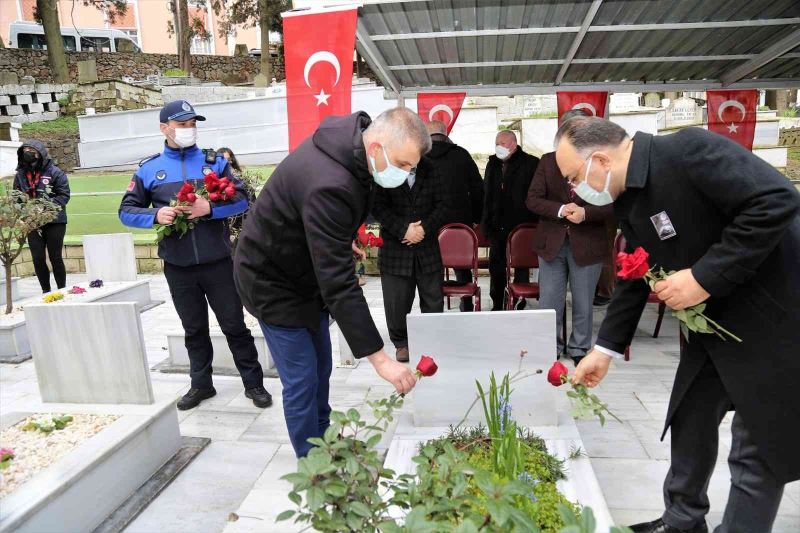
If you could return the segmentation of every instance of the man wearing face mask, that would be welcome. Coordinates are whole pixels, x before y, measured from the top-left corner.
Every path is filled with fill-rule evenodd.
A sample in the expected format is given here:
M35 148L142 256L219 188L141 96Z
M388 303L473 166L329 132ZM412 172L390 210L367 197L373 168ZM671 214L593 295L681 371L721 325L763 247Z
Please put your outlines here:
M490 293L493 305L492 311L503 310L506 282L506 241L510 232L519 224L536 221L537 217L528 210L525 204L529 187L539 162L538 158L526 153L518 146L515 133L506 129L498 133L496 137L495 155L490 157L486 167L484 183L485 189L482 228L490 240ZM528 282L530 272L526 269L515 269L514 282ZM521 301L519 308L525 308L525 300Z
M439 313L443 311L442 276L443 269L438 241L438 231L448 217L449 205L446 201L441 175L425 155L401 186L394 188L377 187L375 202L372 212L381 225L381 234L384 239L384 245L379 251L379 259L384 305L390 337L396 349L396 359L401 362L409 362L408 338L406 318L411 311L417 290L420 297L420 308L423 313Z
M530 186L526 204L531 211L540 217L533 244L534 249L539 257L540 309L552 309L556 310L557 358L564 354L572 358L576 366L591 347L593 327L593 299L604 260L608 254L606 239L606 220L614 214L612 206L594 206L580 199L560 172L556 163L555 152L543 155ZM568 283L572 298L572 331L568 339L563 339L561 335ZM576 117L587 116L580 110L570 110L562 116L562 124Z
M709 510L707 487L717 459L720 423L728 410L734 410L730 459L731 489L719 533L759 533L771 531L781 500L784 484L800 478L800 456L796 452L800 431L800 404L795 399L800 368L800 272L797 268L800 251L800 196L787 179L767 163L729 139L699 128L688 128L662 138L639 132L631 140L620 126L598 118L576 118L562 125L557 135L557 163L564 177L576 184L575 192L592 205L613 205L630 250L641 245L649 254L649 265L676 272L654 286L660 298L673 309L681 310L704 302L706 315L742 339L738 342L692 331L682 349L664 429L671 428L671 465L664 484L665 513L655 521L632 526L633 531L654 533L707 532L705 517ZM573 380L594 387L605 377L611 362L630 344L651 289L643 280L619 280L594 348L577 367Z
M55 220L30 233L27 238L36 274L43 293L51 292L50 273L47 262L48 257L53 270L53 275L58 289L66 287L66 271L62 255L63 243L66 230L67 219L66 206L70 199L70 191L67 174L53 163L44 144L37 140L30 140L23 143L18 150L18 164L13 187L33 198L47 198L59 205L61 209Z
M272 398L263 386L263 375L253 337L244 322L243 307L233 280L232 251L227 219L246 210L248 204L243 185L233 174L227 160L212 150L202 151L196 144L197 137L196 122L204 120L187 101L177 100L164 106L160 113L160 131L166 138L163 152L143 161L128 186L119 210L119 218L127 226L152 229L156 224L171 225L180 211L196 224L182 237L176 232L164 238L158 245L159 257L164 260L164 271L173 301L185 331L185 343L190 359L191 389L176 403L179 410L191 409L216 394L212 381L213 348L209 334L208 305L212 308L226 339L243 382L246 396L258 407L264 408L272 405ZM211 202L199 196L191 206L169 206L183 185L189 182L198 187L203 185L204 176L213 172L221 178L228 178L235 186L235 195L227 201Z
M237 285L248 310L259 319L283 386L283 406L290 439L298 457L305 456L312 446L307 439L322 436L330 424L329 379L333 368L329 329L330 316L335 319L355 357L367 359L381 377L393 385L399 393L408 393L416 383L414 372L388 355L357 280L353 255L360 253L354 241L357 230L370 212L376 185L390 190L406 184L411 171L430 148L431 142L424 124L415 113L405 108L396 108L384 112L373 121L364 112L326 118L315 132L277 167L252 207L244 226L235 255Z

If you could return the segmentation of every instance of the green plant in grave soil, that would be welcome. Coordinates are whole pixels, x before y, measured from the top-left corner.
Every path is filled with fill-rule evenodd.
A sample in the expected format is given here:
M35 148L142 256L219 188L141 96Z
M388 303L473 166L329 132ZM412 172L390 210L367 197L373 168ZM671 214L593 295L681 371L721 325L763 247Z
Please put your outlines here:
M65 415L61 416L52 416L49 420L45 419L31 419L20 428L24 431L35 431L37 430L43 433L50 433L56 430L63 430L69 423L73 421L73 417L69 415Z

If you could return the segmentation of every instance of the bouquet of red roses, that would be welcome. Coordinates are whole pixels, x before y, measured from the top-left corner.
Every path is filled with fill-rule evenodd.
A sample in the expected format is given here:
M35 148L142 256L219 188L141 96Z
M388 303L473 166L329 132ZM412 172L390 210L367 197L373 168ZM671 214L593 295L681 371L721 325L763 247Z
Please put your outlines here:
M166 237L174 233L178 234L180 239L187 231L194 228L194 222L189 220L186 213L179 211L171 224L167 225L158 224L156 227L156 243L158 243ZM195 187L191 182L185 182L177 194L176 199L170 202L170 207L185 206L192 206L198 197L198 192Z
M617 264L619 268L617 276L624 280L644 279L653 291L657 282L665 280L676 272L672 271L666 272L661 267L657 270L648 264L649 254L641 247L637 247L633 253L620 252L617 257ZM702 303L680 310L676 310L672 313L681 323L681 328L684 334L684 338L688 339L687 329L698 333L708 333L715 334L723 340L727 340L726 336L740 343L741 339L704 314L707 305Z
M227 201L233 198L236 192L235 185L227 178L220 179L215 172L211 172L204 177L204 189L201 194L207 199L212 202Z

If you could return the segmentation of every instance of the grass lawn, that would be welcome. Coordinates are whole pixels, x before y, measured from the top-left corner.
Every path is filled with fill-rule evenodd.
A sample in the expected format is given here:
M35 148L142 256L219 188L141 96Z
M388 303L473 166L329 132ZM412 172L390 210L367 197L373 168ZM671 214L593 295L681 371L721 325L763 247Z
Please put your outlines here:
M136 242L151 242L154 237L154 229L139 229L126 227L118 219L118 209L124 192L134 172L124 172L98 175L76 173L69 176L70 189L74 193L117 192L119 194L92 196L73 196L67 206L68 222L66 243L79 242L81 235L128 232L133 233ZM247 167L267 177L270 176L275 167L263 166L261 167Z
M76 116L63 116L56 119L48 121L25 123L22 126L20 136L24 138L35 138L39 135L57 134L78 133L78 121Z

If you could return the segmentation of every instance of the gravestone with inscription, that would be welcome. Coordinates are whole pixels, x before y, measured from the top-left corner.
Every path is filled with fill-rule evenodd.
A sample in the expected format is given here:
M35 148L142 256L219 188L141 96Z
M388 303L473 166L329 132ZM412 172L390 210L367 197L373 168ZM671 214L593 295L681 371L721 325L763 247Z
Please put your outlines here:
M645 96L645 107L656 108L661 107L661 99L659 93L647 93Z
M667 109L666 118L666 127L696 124L700 122L701 115L697 104L695 100L690 98L681 98L672 101Z

